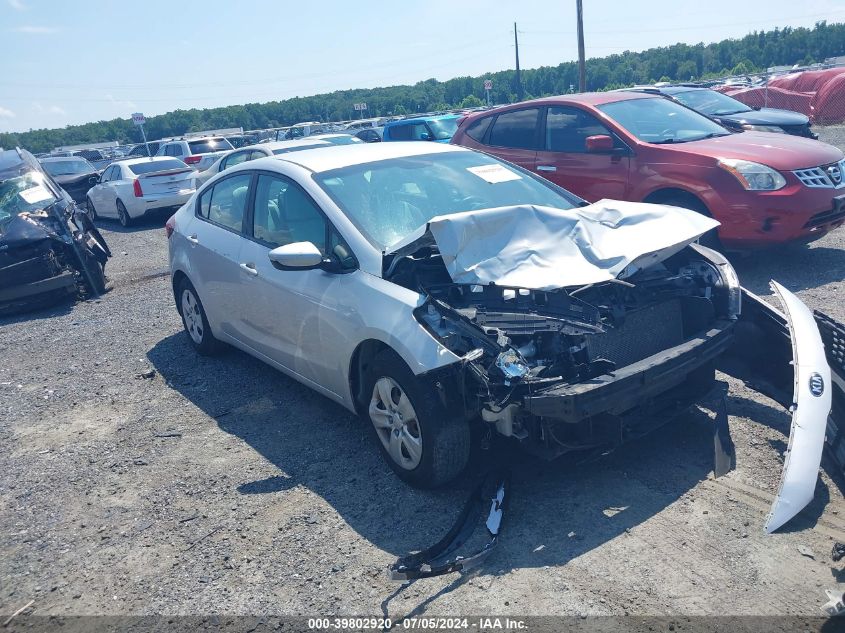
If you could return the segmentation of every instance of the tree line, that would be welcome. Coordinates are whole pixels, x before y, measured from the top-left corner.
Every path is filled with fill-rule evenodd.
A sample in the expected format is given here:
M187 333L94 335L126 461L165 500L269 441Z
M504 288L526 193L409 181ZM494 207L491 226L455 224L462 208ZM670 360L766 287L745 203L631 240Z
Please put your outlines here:
M208 129L242 127L246 130L285 126L304 121L328 121L358 118L359 113L353 110L353 103L368 103L367 116L384 116L482 105L484 79L493 80L491 99L495 105L517 101L516 71L505 70L476 77L458 77L444 81L430 79L410 85L339 91L307 97L206 109L177 110L147 119L146 131L150 140ZM810 64L845 53L845 24L821 21L813 29L788 27L751 33L740 39L728 39L709 44L678 44L635 52L630 51L587 60L587 90L604 90L668 80L686 81L757 72L776 65ZM141 142L140 133L129 119L115 119L53 129L42 129L19 133L0 133L0 147L20 146L35 152L46 152L57 146L117 140L122 143ZM577 86L577 62L565 62L558 65L521 70L525 99L567 93Z

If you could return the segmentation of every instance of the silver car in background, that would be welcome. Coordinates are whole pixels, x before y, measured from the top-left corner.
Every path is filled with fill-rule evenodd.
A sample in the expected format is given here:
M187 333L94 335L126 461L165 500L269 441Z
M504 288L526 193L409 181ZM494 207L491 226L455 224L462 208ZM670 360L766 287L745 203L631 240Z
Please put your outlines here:
M695 212L661 205L603 200L591 205L546 180L489 155L449 145L398 142L313 149L241 163L211 178L167 223L174 298L192 346L201 353L213 353L222 341L241 349L368 419L377 443L393 470L412 486L435 487L457 476L469 460L471 424L544 459L567 453L600 454L661 427L714 389L717 363L738 376L767 380L796 412L792 452L766 529L775 530L812 499L831 399L831 373L813 314L792 294L776 285L785 307L784 315L741 288L731 264L720 254L695 243L718 223ZM723 458L732 454L729 436L721 435Z

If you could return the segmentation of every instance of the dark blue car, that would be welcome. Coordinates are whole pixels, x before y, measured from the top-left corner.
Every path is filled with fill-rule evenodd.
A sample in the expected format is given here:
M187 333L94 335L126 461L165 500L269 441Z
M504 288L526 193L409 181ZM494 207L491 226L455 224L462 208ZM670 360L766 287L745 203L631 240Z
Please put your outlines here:
M448 115L421 116L391 122L384 125L382 140L386 142L393 141L431 141L443 143L448 143L457 129L458 121L462 116L449 114Z
M708 88L690 86L676 85L672 86L630 88L630 90L662 94L690 108L715 120L727 128L735 131L748 130L782 133L811 138L818 138L812 131L809 119L806 115L792 111L770 108L753 108L729 96Z

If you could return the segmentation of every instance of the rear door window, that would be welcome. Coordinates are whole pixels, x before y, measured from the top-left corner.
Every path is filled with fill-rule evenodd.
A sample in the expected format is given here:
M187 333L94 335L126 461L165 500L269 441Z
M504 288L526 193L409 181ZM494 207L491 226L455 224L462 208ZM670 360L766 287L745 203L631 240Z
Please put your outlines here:
M224 227L240 233L242 229L245 208L249 192L249 188L252 177L252 173L243 173L225 179L217 183L210 191L203 194L200 200L200 214L209 220Z
M499 115L494 122L490 134L489 145L508 148L527 149L534 149L536 145L536 135L540 112L539 108L529 108L508 112Z

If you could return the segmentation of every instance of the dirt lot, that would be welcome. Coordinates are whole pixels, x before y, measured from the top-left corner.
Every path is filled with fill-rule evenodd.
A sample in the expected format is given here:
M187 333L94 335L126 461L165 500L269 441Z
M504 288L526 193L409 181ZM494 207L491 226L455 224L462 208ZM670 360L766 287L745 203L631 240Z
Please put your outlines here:
M577 467L564 461L547 464L517 458L511 502L501 546L476 575L425 580L403 587L387 580L385 570L396 556L433 543L451 523L471 484L471 474L457 485L438 492L417 492L400 483L380 457L363 423L335 404L236 350L210 360L195 356L182 332L166 276L166 242L161 222L150 222L128 231L102 222L115 256L108 271L115 288L100 300L0 321L0 532L0 613L9 613L33 600L38 614L388 614L395 618L407 614L819 614L826 587L836 587L840 569L828 558L833 540L845 540L843 482L822 474L813 504L777 534L766 536L761 529L780 476L790 417L775 405L734 382L729 403L730 423L737 448L738 469L718 481L712 479L711 411L694 410L660 432L599 461ZM776 278L812 306L845 320L845 229L807 247L796 247L737 260L744 284L769 298L768 278ZM148 368L156 370L153 378L138 377Z

